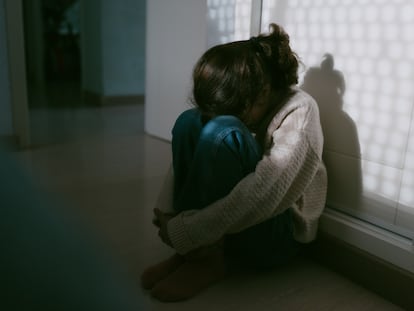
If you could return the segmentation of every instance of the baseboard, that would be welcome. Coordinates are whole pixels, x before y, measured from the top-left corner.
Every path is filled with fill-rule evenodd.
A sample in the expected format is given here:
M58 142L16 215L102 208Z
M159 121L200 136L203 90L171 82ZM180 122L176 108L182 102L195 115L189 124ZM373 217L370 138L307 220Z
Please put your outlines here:
M85 105L92 106L105 106L124 105L128 105L143 104L145 96L141 94L133 95L116 95L106 96L93 92L86 90L82 90L82 100Z
M408 271L404 270L349 244L338 239L326 233L321 232L317 240L307 246L304 250L303 255L331 269L379 295L385 299L407 310L414 310L414 296L413 292L414 286L414 274Z

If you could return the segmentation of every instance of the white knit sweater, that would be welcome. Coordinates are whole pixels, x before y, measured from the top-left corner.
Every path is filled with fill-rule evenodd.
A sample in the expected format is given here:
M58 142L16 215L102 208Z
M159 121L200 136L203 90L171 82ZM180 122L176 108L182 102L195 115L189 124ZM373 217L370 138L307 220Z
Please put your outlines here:
M290 207L293 211L294 229L294 236L297 241L305 243L315 239L318 226L318 221L325 204L327 185L327 176L325 167L322 161L323 137L320 123L318 106L312 97L300 89L295 88L296 92L274 117L268 127L266 139L270 147L258 163L254 172L242 179L228 195L201 210L191 210L180 213L170 220L168 224L168 233L174 248L178 253L184 254L191 250L213 243L221 239L224 235L239 232L251 226L264 221L283 212ZM173 173L170 169L158 201L157 207L167 212L172 210Z

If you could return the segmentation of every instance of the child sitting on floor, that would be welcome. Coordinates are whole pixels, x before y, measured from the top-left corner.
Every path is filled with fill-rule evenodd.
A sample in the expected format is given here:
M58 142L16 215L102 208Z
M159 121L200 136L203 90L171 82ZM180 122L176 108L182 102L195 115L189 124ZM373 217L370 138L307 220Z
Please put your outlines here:
M279 25L271 24L271 33L246 40L219 45L207 50L198 61L193 72L193 100L195 107L182 113L176 121L172 131L172 145L173 163L156 208L154 223L158 226L160 238L177 252L172 257L146 269L141 278L143 288L150 289L153 297L163 301L176 301L190 298L211 284L225 277L228 268L236 262L261 267L270 267L285 263L296 254L302 243L307 243L315 239L320 215L324 207L327 187L326 171L322 159L323 139L317 104L309 95L296 87L298 80L298 59L289 46L289 37Z

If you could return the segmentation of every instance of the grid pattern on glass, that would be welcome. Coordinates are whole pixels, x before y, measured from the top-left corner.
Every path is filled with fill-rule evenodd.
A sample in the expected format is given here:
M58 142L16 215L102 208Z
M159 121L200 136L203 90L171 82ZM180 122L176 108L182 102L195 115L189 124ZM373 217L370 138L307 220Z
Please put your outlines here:
M251 5L251 0L207 0L207 43L208 47L237 40L249 39L250 29Z
M406 153L406 157L401 186L400 198L399 201L404 205L410 207L414 207L414 113L411 122L411 127L410 138L407 149Z
M335 68L341 71L346 82L346 91L343 98L343 109L356 124L363 162L367 162L363 167L364 192L371 192L393 200L400 201L409 206L414 208L414 159L414 130L409 128L414 126L413 108L414 88L414 23L414 1L408 0L288 0L263 0L262 30L266 30L270 21L282 24L290 35L292 46L306 66L301 75L303 79L306 70L313 66L319 66L322 56L326 53L331 53L335 59ZM368 165L373 162L379 165Z
M234 39L237 40L245 40L249 38L250 36L251 12L252 8L252 0L236 0L236 10L235 31L235 35Z

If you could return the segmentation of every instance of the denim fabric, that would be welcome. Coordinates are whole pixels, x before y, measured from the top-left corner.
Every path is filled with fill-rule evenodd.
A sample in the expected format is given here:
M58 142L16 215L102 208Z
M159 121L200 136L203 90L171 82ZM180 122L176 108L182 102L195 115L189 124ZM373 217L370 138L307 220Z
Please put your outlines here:
M240 120L233 116L219 116L203 124L200 113L195 109L185 111L180 115L175 124L172 133L173 166L175 179L174 200L174 208L178 211L203 208L213 202L229 193L234 186L247 174L254 171L256 164L260 160L262 153L258 144L248 129Z
M177 212L192 209L200 209L227 195L240 180L248 174L254 171L257 163L262 158L262 150L249 130L238 118L228 115L215 117L207 122L203 122L200 112L196 109L191 109L182 113L177 119L172 132L173 165L175 182L174 195L174 207ZM226 250L237 257L243 257L250 263L256 263L260 266L265 266L283 261L291 254L290 246L294 244L292 232L292 222L290 210L278 216L237 234L227 236L225 240Z
M268 268L279 265L285 264L296 255L297 255L301 248L301 243L294 240L293 233L293 222L291 208L273 218L251 227L239 233L226 236L225 241L226 253L231 258L232 262L257 268Z

